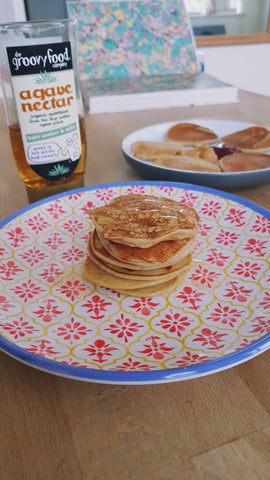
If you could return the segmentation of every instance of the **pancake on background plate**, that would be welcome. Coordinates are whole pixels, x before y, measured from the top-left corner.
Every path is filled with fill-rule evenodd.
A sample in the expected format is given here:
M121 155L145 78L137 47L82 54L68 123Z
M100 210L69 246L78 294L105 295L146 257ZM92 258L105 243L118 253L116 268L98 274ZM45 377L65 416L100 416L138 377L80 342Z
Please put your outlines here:
M264 152L270 149L270 132L267 128L259 126L253 126L243 130L235 132L235 133L225 136L221 139L225 144L238 149L244 152L251 153L257 153Z
M183 154L183 145L178 142L163 142L141 141L137 141L132 144L132 152L131 150L132 155L143 160L150 160L148 161L154 160L157 155L164 154L179 155Z
M218 157L215 150L212 146L204 145L200 145L198 146L190 149L186 149L183 154L185 157L185 155L204 160L213 164L217 163Z
M178 123L168 129L165 137L167 141L177 141L182 143L183 145L192 146L207 144L214 142L219 138L211 129L198 125L191 123L182 123Z
M208 161L201 158L188 156L187 155L183 156L162 155L157 157L153 163L156 165L174 169L181 170L189 171L206 172L220 172L220 166L216 163L212 163Z
M236 153L223 157L219 162L220 167L223 172L240 172L257 170L261 169L270 168L270 155L253 153L246 153L242 152L240 153Z
M199 221L199 217L194 209L171 199L149 195L131 194L115 198L106 206L87 211L91 217L95 228L88 242L88 251L84 269L85 278L92 283L130 295L151 296L164 292L182 282L186 272L192 263L192 253L196 245L196 237Z

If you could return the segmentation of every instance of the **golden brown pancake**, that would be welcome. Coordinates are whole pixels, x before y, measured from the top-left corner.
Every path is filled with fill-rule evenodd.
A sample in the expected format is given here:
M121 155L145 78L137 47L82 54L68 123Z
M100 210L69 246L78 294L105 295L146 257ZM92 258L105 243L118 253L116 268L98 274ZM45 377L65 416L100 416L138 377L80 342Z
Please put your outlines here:
M131 290L121 290L121 293L134 296L146 298L147 297L152 297L167 292L172 289L177 287L183 283L185 279L185 273L180 273L179 275L172 279L164 282L160 284L144 288Z
M270 149L270 133L268 129L264 127L258 126L253 126L226 136L222 138L223 143L230 146L238 149L247 153L251 152L258 153L263 152Z
M215 164L200 158L193 158L190 156L177 156L163 155L158 157L157 157L154 163L156 165L168 168L172 168L174 169L187 171L208 172L220 172L220 168L216 162Z
M160 275L174 271L182 267L186 257L192 252L196 245L196 238L189 239L187 243L182 242L180 245L182 249L173 256L168 256L169 250L167 245L167 255L164 256L165 252L163 252L163 260L167 260L160 264L160 258L151 263L147 262L144 257L140 258L140 249L133 247L122 246L128 249L136 248L136 251L131 258L132 263L124 261L125 258L130 259L130 255L127 255L127 251L124 253L121 251L121 245L117 244L120 253L119 257L124 259L122 261L113 256L103 248L95 230L90 237L88 243L88 256L91 249L94 254L102 263L119 272L129 270L130 272L134 271L134 274L147 275ZM154 255L153 247L150 247L152 254L152 260L156 258ZM143 249L143 252L147 252L148 249ZM174 250L171 250L171 254L173 255ZM137 254L139 258L136 258L136 252ZM164 242L168 244L170 242Z
M178 202L167 198L148 195L134 194L118 197L112 200L108 205L88 211L100 238L107 239L111 241L135 247L146 248L166 240L177 240L194 236L198 230L199 217L194 209Z
M157 267L170 265L186 257L189 253L193 251L196 245L196 238L195 236L191 238L171 241L164 241L147 248L132 247L114 242L111 242L103 238L99 238L102 246L113 257L127 265L133 264L145 269L150 265Z
M178 155L183 153L183 147L181 143L177 142L158 142L142 141L138 141L133 143L132 148L132 155L143 160L149 160L149 161L153 160L157 155L164 154Z
M178 123L173 126L167 131L166 136L166 140L171 141L176 141L180 142L184 145L195 146L204 144L208 144L217 140L218 136L210 129L202 126L191 123L186 123Z
M241 152L243 153L235 153L231 155L228 155L222 158L219 162L222 171L227 172L236 172L251 171L261 169L270 168L270 155L253 153L247 153Z
M119 277L105 270L95 263L91 257L87 256L85 263L85 271L88 279L93 283L106 287L113 289L118 290L122 289L127 290L139 288L143 288L159 284L163 282L163 278L158 276L151 280L144 278L139 280L131 277L130 279ZM173 272L172 277L174 278L178 275Z
M127 268L122 268L121 271L117 270L113 266L101 261L93 252L90 244L90 248L88 252L88 255L92 261L102 269L111 274L119 278L135 280L146 281L158 280L158 283L162 281L168 280L174 277L181 272L185 271L190 266L192 258L190 254L180 262L179 261L180 267L176 270L174 270L155 275L152 270L145 270L141 275L141 270L135 271L130 270Z
M150 282L149 280L146 281L130 280L118 278L110 273L103 270L91 260L88 256L84 265L84 275L86 280L90 282L125 294L137 296L143 296L143 297L156 295L168 290L176 286L183 281L185 277L185 273L181 273L168 280L163 282L162 279Z
M196 147L189 150L186 149L183 154L184 155L185 155L201 159L209 162L213 164L217 163L218 158L213 148L207 145L201 145Z

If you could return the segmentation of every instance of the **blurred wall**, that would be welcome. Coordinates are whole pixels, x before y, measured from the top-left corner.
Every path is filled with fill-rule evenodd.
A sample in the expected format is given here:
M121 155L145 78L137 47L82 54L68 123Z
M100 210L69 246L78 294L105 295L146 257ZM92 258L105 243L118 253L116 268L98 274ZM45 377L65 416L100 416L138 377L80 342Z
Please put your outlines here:
M22 21L26 20L26 16L24 0L0 0L0 23L5 23L15 21Z
M243 45L232 46L210 47L198 49L198 51L204 58L204 66L206 72L213 75L222 80L235 85L242 89L263 95L270 96L270 43L265 44Z

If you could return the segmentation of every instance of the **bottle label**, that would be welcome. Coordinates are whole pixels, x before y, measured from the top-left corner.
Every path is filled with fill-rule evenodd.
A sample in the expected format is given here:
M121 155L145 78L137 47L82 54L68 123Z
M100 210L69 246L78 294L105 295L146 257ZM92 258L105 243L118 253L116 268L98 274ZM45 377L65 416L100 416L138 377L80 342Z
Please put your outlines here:
M48 180L58 180L66 178L73 172L77 165L81 155L81 141L75 83L70 42L7 47L7 52L11 74L13 93L24 146L25 154L28 163L37 174Z

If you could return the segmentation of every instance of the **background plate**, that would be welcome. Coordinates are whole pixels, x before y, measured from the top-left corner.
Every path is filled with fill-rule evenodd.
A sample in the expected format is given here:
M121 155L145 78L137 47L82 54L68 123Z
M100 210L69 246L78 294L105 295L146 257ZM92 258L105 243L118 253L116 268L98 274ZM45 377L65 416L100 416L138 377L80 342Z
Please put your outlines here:
M262 184L270 182L270 168L248 172L230 173L217 173L184 171L158 166L146 161L141 160L131 155L131 148L133 143L140 140L149 141L163 141L167 130L176 123L183 122L194 123L212 129L220 138L231 133L256 125L250 123L210 119L197 118L163 123L149 126L133 132L126 137L122 143L122 150L124 157L129 164L138 171L143 178L184 182L217 188L228 189L253 185Z
M270 214L266 210L232 195L209 189L184 184L157 182L135 182L101 185L76 190L32 204L0 223L0 349L21 361L41 370L79 380L121 384L149 384L184 380L220 371L238 364L263 352L270 346L270 304L269 287L270 281L269 252ZM93 227L86 210L109 202L112 198L131 193L144 193L167 197L193 206L201 217L197 248L194 254L194 262L183 284L165 294L146 299L123 295L108 289L85 282L82 275L88 236Z

